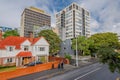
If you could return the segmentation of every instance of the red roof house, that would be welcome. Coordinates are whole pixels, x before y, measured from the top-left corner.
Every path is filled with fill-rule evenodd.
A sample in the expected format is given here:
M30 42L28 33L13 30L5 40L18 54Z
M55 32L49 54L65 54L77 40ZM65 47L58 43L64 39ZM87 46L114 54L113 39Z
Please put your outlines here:
M2 62L0 61L1 62L0 65L4 65L12 63L16 64L16 66L21 65L23 65L29 62L30 61L32 60L30 59L36 60L34 59L39 60L40 60L41 56L43 57L44 56L46 60L48 58L46 58L49 54L49 44L45 39L44 37L36 38L30 38L22 37L14 36L10 36L0 41L0 60L2 60Z

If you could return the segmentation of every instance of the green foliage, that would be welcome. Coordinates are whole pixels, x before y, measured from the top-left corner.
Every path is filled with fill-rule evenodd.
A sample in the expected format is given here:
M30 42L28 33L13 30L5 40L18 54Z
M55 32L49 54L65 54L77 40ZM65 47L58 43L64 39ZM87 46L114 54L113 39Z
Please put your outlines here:
M120 43L119 41L116 48L119 50L120 50Z
M119 45L118 40L117 34L108 32L106 33L99 33L92 35L89 39L93 40L94 42L94 46L92 48L93 52L95 52L104 45L110 47L117 48L119 46L118 43Z
M120 57L119 59L120 54L116 52L115 51L113 48L109 47L102 47L102 48L98 50L98 54L97 54L100 61L101 62L105 64L106 62L109 66L109 68L111 71L112 72L118 71L120 74Z
M89 53L90 55L89 46L93 44L92 41L83 36L79 36L78 38L77 36L77 47L79 55L89 55ZM76 39L73 39L72 42L72 47L75 51L76 49Z
M14 66L0 66L0 69L7 68L16 67Z
M72 59L71 55L67 54L65 54L65 58L69 59L70 61Z
M57 53L60 49L60 44L61 40L60 39L57 35L56 33L55 33L51 30L45 30L41 31L38 35L40 36L44 36L46 40L47 40L50 45L50 53L51 55Z
M40 57L40 61L43 62L47 61L46 60L44 56L42 57Z
M15 30L9 30L7 31L3 34L4 39L5 38L9 36L19 36L18 32Z
M11 71L16 69L16 66L0 66L0 72Z
M111 72L117 71L120 72L120 57L119 59L120 54L114 51L117 50L119 47L120 49L120 42L119 44L117 34L108 32L105 33L100 33L92 35L89 39L93 40L94 41L94 45L90 46L90 48L88 49L90 49L92 53L97 53L98 57L100 61L101 62L105 64L105 63L109 65L109 70L110 68Z
M88 49L87 48L84 52L84 54L85 56L90 55L90 50Z

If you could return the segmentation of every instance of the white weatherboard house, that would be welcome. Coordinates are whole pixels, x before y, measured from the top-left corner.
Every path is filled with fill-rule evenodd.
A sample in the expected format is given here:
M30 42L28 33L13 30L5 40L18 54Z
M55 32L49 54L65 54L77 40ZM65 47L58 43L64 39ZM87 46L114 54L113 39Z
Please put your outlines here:
M0 40L0 65L6 66L7 65L13 65L20 66L36 60L38 61L38 60L43 62L47 62L48 61L49 51L49 44L45 39L44 37L36 38L30 38L20 37L10 36L2 40Z

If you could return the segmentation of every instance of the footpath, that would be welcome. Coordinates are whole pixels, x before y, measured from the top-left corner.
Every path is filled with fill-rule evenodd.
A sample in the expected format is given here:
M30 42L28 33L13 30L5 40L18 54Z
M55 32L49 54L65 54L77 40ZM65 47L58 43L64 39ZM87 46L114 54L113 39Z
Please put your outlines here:
M77 67L73 65L64 64L64 69L58 69L58 68L45 71L35 73L23 76L10 79L11 80L46 80L50 78L55 77L55 76L63 74L73 70L87 66L93 64L97 62L96 60L91 60L87 61L79 61L79 67Z

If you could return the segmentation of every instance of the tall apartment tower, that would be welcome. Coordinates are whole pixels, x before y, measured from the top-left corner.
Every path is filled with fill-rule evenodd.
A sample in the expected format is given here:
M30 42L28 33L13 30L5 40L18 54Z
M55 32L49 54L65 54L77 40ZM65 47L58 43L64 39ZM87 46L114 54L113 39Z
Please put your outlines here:
M61 46L60 55L63 56L65 55L65 53L72 55L76 54L75 53L74 49L73 51L71 47L72 46L71 44L71 40L76 37L79 36L84 36L89 37L90 35L90 15L89 11L88 11L85 9L81 7L76 3L73 3L71 4L56 14L56 25L58 28L59 32L59 36L62 40L62 42L60 46Z
M60 37L63 41L67 39L71 39L76 37L80 35L83 36L89 37L90 35L90 16L89 12L85 9L80 7L78 4L74 3L72 3L72 4L68 6L56 14L56 25L59 29L59 35Z
M28 7L30 8L25 8L21 16L21 25L20 36L25 37L29 37L30 33L34 33L34 29L36 28L37 25L37 27L48 26L50 27L51 25L51 16L50 15L45 13L44 11L34 7Z

